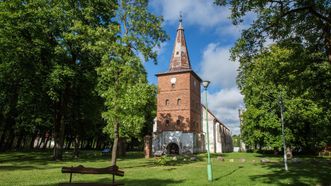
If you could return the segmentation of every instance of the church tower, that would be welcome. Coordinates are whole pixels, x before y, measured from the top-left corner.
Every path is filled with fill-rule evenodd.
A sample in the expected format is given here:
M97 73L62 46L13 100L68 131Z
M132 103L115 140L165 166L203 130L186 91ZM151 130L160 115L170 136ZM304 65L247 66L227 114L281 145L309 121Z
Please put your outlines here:
M157 107L157 117L154 125L153 148L154 153L158 151L161 152L171 154L193 153L202 151L202 142L201 109L201 95L200 90L201 78L192 70L188 51L184 34L184 29L182 23L182 18L180 17L175 40L173 51L171 58L168 72L157 74L158 84Z

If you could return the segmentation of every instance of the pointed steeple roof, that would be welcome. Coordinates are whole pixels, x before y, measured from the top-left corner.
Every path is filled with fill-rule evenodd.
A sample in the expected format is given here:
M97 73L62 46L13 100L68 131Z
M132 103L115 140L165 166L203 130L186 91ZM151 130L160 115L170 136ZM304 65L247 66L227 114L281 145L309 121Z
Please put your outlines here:
M179 24L177 31L176 38L172 55L170 63L169 72L171 72L185 70L191 69L191 66L188 52L185 38L184 33L184 29L182 23L182 16L180 13Z

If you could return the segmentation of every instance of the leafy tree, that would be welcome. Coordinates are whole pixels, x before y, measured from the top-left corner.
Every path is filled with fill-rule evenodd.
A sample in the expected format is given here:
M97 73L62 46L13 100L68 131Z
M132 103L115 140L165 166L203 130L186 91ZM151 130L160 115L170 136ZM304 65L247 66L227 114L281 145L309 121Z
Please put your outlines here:
M314 59L322 54L311 54L300 44L295 44L283 43L271 47L261 52L253 58L253 61L241 69L241 75L237 78L241 91L245 95L244 100L247 109L244 113L242 135L245 141L245 143L256 148L259 147L281 148L281 134L279 101L280 95L284 101L285 109L285 127L286 141L291 147L310 152L315 150L330 142L330 125L331 115L330 111L331 81L331 67L326 63L313 63Z
M233 57L238 57L241 61L245 60L245 57L253 56L263 45L266 39L269 38L277 41L293 39L300 39L304 46L312 53L323 51L325 55L315 62L327 60L331 65L331 4L329 0L267 0L269 1L259 0L244 1L238 0L215 0L215 4L224 6L229 4L232 12L231 17L235 25L243 21L243 17L247 14L253 12L256 16L256 18L249 28L243 31L240 39L236 42L236 46L232 50Z
M140 53L146 61L150 59L156 61L156 52L152 50L167 38L166 34L162 31L161 26L162 19L148 12L147 6L149 2L145 0L135 1L126 1L122 0L117 11L117 16L115 20L118 24L116 31L118 37L116 42L107 43L107 50L104 54L101 61L101 66L97 69L99 77L98 91L105 100L106 111L103 114L103 118L107 121L107 126L103 129L114 138L114 143L112 149L112 166L116 165L116 154L119 136L135 136L140 133L146 120L146 114L144 111L150 99L154 99L155 92L154 88L147 84L146 73L140 59L137 54Z
M240 135L233 135L232 138L232 140L234 144L233 143L234 147L240 147L240 142L241 138L240 140Z
M2 122L3 128L1 139L2 150L5 150L11 147L15 135L19 135L18 144L22 141L23 134L30 134L34 132L37 126L44 127L49 127L51 122L50 118L51 112L47 109L50 101L44 93L45 87L42 80L47 79L47 68L45 58L49 51L44 41L47 36L41 31L46 29L43 20L44 15L37 14L26 8L27 5L18 1L7 1L0 4L1 13L0 22L2 26L0 30L0 88L1 100L0 108L3 118ZM37 23L35 20L39 20Z
M40 125L52 123L53 128L49 127L55 139L54 159L62 159L62 148L64 144L65 129L71 125L76 126L78 120L80 124L88 123L86 117L92 115L86 113L94 113L94 117L89 117L89 119L100 117L101 109L96 109L100 113L90 112L103 101L96 101L98 96L94 90L97 82L97 76L95 68L100 65L101 58L107 48L103 41L115 42L118 24L111 20L116 16L115 12L118 6L116 1L51 1L35 0L27 2L15 0L0 3L2 13L0 19L3 26L0 30L1 34L1 70L1 82L4 106L1 110L5 118L4 127L10 126L9 131L16 127L25 129L38 130L42 129ZM85 96L83 100L81 95L83 92ZM97 123L99 121L91 121Z
M61 159L64 142L66 136L69 146L71 140L80 136L94 136L99 135L99 130L104 124L100 117L100 112L106 107L103 117L107 122L104 131L113 136L115 141L113 151L116 155L118 136L135 136L141 133L143 125L149 114L151 101L155 95L155 89L147 84L146 74L139 55L146 61L152 60L156 63L156 53L154 49L168 37L161 27L162 19L150 13L147 8L148 0L125 1L92 0L88 1L46 1L42 0L22 1L16 0L1 2L1 6L0 22L3 26L0 30L1 63L0 68L0 95L1 127L3 131L0 138L1 145L6 142L5 148L13 143L15 137L27 132L34 136L51 132L55 139L54 159ZM113 166L116 164L116 156L112 157ZM95 91L98 83L98 92Z

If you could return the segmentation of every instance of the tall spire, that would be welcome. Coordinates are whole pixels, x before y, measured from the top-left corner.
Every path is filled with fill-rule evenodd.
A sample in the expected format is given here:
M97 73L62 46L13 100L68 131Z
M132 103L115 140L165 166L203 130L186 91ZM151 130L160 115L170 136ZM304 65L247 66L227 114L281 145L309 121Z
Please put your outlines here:
M169 70L170 72L175 71L179 71L184 70L191 69L191 66L185 38L184 34L184 30L182 22L182 15L180 12L179 23L177 30L176 38L172 55L170 63L170 67Z

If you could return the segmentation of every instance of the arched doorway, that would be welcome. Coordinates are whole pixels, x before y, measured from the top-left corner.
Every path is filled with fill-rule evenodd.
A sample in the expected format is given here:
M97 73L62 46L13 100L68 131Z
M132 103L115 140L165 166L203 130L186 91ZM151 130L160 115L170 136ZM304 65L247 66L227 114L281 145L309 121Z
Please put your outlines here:
M169 143L167 147L167 154L179 154L179 148L177 144L175 143Z

